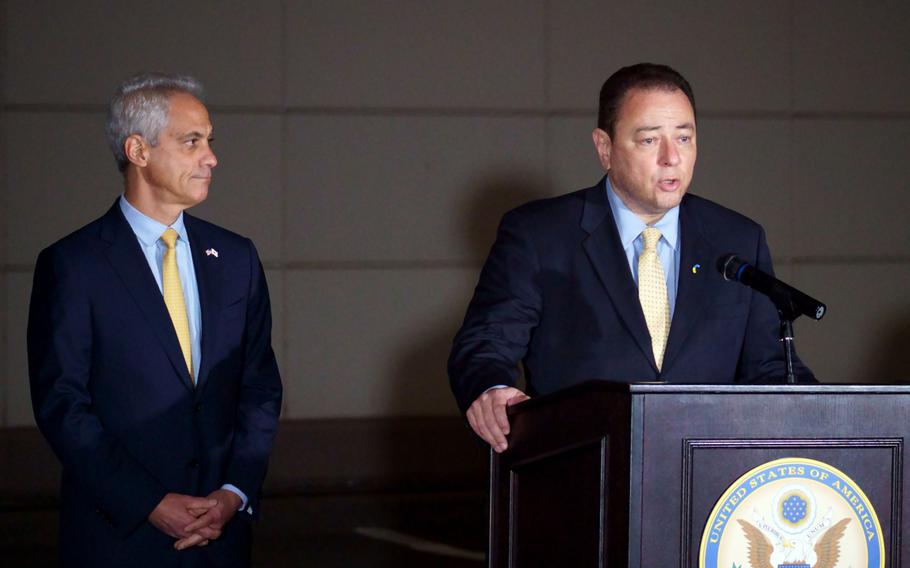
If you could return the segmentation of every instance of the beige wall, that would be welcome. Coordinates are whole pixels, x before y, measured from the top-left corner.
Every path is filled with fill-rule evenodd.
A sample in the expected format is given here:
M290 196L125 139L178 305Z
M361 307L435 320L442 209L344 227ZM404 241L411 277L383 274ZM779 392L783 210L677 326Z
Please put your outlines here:
M798 1L674 2L427 0L362 1L32 2L10 0L0 5L2 103L0 149L0 426L30 425L24 338L32 266L39 249L101 214L119 192L119 179L102 135L104 105L117 80L137 70L156 69L194 73L207 85L220 162L210 198L196 213L254 238L266 265L275 316L275 342L286 383L286 418L434 415L454 414L445 376L445 358L501 212L533 197L566 192L595 182L601 174L589 142L599 85L620 65L648 59L677 66L694 84L699 104L700 163L692 190L757 218L767 229L780 275L828 303L831 313L819 324L804 322L796 328L802 355L824 381L906 379L910 353L910 231L906 222L910 201L910 41L906 32L910 9L905 2Z

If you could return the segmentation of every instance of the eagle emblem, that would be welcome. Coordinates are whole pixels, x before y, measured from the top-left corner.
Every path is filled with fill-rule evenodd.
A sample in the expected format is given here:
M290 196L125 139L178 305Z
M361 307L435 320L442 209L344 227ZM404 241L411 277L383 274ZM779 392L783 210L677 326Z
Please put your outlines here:
M813 548L818 561L810 568L835 568L840 556L840 543L850 519L845 518L835 524L821 535ZM776 548L761 530L747 521L738 519L740 525L748 542L748 561L752 568L775 568L771 562L771 557ZM779 564L777 568L808 566L807 560L808 554L808 542L786 539L776 544L784 549L784 564Z

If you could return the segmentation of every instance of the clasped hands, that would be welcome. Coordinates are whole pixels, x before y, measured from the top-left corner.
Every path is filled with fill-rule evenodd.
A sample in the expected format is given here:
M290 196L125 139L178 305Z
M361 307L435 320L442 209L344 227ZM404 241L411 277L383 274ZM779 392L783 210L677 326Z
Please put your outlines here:
M149 521L159 530L176 539L174 549L182 550L195 546L205 546L212 540L219 538L223 528L238 510L242 502L238 495L226 489L219 489L204 497L197 497L169 492L149 515Z

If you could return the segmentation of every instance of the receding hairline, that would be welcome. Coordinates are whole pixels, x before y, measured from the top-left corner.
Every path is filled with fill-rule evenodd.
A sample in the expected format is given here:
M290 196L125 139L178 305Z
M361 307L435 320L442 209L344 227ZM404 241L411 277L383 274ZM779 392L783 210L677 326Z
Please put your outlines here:
M167 95L167 119L162 129L172 129L171 116L173 109L172 101L174 96L181 95L188 95L193 103L198 106L204 114L206 127L200 129L200 125L194 124L190 125L187 130L172 132L173 136L178 139L188 139L194 137L206 138L214 135L214 126L207 108L203 101L202 101L192 93L180 90L174 92Z
M697 122L695 116L695 110L690 101L687 94L681 89L671 84L654 84L656 85L636 86L627 89L617 104L614 123L618 122L624 107L629 97L637 93L658 92L673 93L675 92L681 94L685 99L692 113L692 121L677 125L676 129L690 128L695 130ZM636 131L642 131L651 127L637 128Z
M664 83L651 85L637 85L630 88L624 92L617 105L617 115L630 96L634 94L651 92L678 93L684 96L694 116L695 110L688 96L683 90L676 86L671 84L665 84Z

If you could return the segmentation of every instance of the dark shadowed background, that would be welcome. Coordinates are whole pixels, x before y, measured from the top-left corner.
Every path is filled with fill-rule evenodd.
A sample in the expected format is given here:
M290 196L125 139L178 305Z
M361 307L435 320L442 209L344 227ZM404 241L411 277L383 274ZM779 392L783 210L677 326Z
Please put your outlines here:
M796 346L822 382L906 382L910 374L910 252L908 156L910 152L910 3L895 1L806 0L655 2L521 0L257 1L49 1L0 0L0 512L0 555L24 565L45 565L53 556L56 465L33 426L28 390L24 335L33 266L38 250L103 213L120 191L120 179L103 137L104 106L118 80L143 69L182 72L198 76L207 87L219 162L208 201L192 212L254 238L265 264L273 302L275 345L286 388L282 428L267 485L256 555L257 564L330 566L481 565L475 554L484 549L486 455L462 427L444 375L447 353L502 212L527 200L590 186L602 175L590 141L600 84L616 67L645 60L671 64L691 80L699 107L699 163L691 190L752 216L766 227L779 276L828 303L830 312L821 323L800 322ZM401 536L455 547L419 553Z

